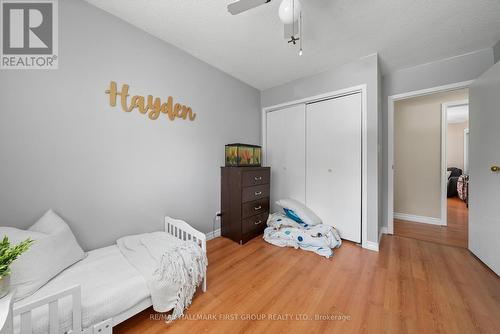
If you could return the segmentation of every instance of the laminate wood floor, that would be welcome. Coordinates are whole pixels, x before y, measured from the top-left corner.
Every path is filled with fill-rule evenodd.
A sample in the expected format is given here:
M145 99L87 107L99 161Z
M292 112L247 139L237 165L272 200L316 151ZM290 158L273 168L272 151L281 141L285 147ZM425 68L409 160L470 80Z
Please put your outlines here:
M161 316L149 309L114 328L114 334L157 333L423 333L500 333L500 278L487 268L466 249L401 237L384 235L378 253L364 249L346 241L330 260L309 252L272 246L258 237L242 246L222 237L208 242L208 292L197 293L190 308L186 312L186 318L167 324L160 320Z
M447 226L440 226L422 223L418 223L401 220L394 220L394 234L399 236L413 238L447 245L467 248L468 244L468 210L464 202L457 198L448 198L448 213Z

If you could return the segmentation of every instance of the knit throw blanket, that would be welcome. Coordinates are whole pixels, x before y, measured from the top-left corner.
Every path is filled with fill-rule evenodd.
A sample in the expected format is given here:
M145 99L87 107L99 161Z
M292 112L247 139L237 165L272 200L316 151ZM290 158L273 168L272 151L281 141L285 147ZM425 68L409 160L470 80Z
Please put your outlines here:
M154 310L158 312L166 312L172 310L172 314L166 318L167 322L177 319L184 314L184 310L190 305L197 286L201 283L206 274L207 258L199 245L192 241L182 241L165 232L156 232L124 237L117 241L118 246L125 257L144 277L151 293L151 297Z

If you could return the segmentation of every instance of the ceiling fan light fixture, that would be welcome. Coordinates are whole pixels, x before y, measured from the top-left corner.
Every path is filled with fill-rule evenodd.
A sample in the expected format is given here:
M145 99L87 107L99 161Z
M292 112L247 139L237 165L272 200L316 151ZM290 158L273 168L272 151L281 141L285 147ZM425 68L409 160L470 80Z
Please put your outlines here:
M299 0L283 0L280 5L279 10L279 17L281 21L285 24L291 24L297 21L299 17L301 10L301 4Z

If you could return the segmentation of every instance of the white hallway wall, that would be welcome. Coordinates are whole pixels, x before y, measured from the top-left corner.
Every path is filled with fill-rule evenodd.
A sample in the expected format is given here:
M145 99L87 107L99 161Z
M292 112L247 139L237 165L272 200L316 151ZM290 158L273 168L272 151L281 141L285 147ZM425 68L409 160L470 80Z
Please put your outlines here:
M119 236L162 229L164 215L182 218L204 232L212 230L212 218L220 206L220 167L224 162L224 144L235 142L260 143L260 92L180 50L83 1L59 0L60 69L52 71L0 71L0 225L27 228L50 207L66 218L84 248L90 249L110 244ZM197 114L195 122L176 121L171 123L164 115L154 122L137 112L125 113L118 107L112 108L104 92L111 80L131 85L131 95L153 95L166 99L170 94L177 101L190 105Z

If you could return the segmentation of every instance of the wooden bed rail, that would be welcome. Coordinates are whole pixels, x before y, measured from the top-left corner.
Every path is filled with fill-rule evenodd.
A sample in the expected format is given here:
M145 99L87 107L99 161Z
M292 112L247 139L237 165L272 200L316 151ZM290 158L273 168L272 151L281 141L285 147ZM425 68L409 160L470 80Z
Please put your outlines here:
M169 217L165 217L165 232L169 233L175 237L185 241L192 240L196 242L202 249L206 255L207 250L206 243L206 235L203 233L197 230L184 221L176 219ZM206 292L207 284L207 275L205 275L202 288L203 292Z
M76 285L58 292L52 295L34 301L26 305L14 308L13 313L13 318L20 316L20 334L32 334L32 316L31 312L35 309L48 304L49 312L49 334L55 334L59 333L59 300L68 296L72 296L72 329L66 332L68 334L79 334L82 332L81 317L81 289L80 285Z

